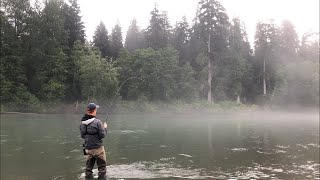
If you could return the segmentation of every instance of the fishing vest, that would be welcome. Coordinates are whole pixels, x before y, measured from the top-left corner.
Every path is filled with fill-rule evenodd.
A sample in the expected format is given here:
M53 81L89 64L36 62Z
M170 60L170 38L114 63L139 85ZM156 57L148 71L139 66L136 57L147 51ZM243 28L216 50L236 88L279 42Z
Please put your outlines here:
M95 135L99 133L99 131L98 133L99 129L96 133L88 133L87 130L87 126L91 124L95 119L89 124L88 125L82 124L85 125L85 130L84 135Z

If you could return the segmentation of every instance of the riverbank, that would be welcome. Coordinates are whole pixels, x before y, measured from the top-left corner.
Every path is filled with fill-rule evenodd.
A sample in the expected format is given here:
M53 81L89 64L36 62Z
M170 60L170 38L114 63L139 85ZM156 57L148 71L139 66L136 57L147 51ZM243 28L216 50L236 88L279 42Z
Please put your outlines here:
M220 102L213 104L209 104L205 101L194 101L190 103L186 102L178 101L168 103L160 102L151 102L145 101L141 102L137 101L118 101L111 106L108 104L98 103L100 106L99 113L106 114L110 113L115 114L140 113L153 113L162 112L175 113L210 112L230 112L245 111L249 112L254 111L270 111L268 110L277 111L295 111L299 112L318 111L318 107L309 107L311 108L303 107L289 107L261 106L256 105L252 104L245 104L234 102L228 101ZM36 108L31 109L27 107L16 107L12 105L9 106L5 105L1 105L1 114L33 113L42 114L62 114L66 113L77 114L81 114L85 112L87 102L77 102L75 103L69 103L43 104L40 105Z
M242 110L256 110L262 108L256 105L248 105L235 102L226 101L213 104L209 104L205 101L197 101L189 103L185 102L177 101L168 103L160 102L152 102L124 101L120 101L116 103L114 103L110 108L110 104L105 104L97 103L100 105L99 112L107 114L108 113L113 113L117 114L126 113L134 113L141 112L145 113L160 112L193 112L197 111L212 112L235 111ZM30 113L45 114L52 114L73 113L77 114L85 111L87 103L85 102L78 102L70 104L65 103L47 104L42 104L35 108L21 107L17 107L13 105L1 105L1 113L4 114Z

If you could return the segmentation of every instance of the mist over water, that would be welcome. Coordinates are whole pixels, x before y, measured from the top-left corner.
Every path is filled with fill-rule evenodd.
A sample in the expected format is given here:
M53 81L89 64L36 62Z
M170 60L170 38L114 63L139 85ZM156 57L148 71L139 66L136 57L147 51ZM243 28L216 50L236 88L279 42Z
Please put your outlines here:
M248 179L252 178L261 179L320 179L319 168L319 112L302 113L296 112L255 112L243 111L241 112L201 113L161 113L112 115L108 121L108 135L104 142L107 153L107 170L109 179L127 178L152 179L186 178L191 179ZM81 150L82 140L79 134L79 122L82 115L7 115L1 114L1 179L17 179L21 178L36 179L83 179L84 157ZM105 115L97 115L104 121Z

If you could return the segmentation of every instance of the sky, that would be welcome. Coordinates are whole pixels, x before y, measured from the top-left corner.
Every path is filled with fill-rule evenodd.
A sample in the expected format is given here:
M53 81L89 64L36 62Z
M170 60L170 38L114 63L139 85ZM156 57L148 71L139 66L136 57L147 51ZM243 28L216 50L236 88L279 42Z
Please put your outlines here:
M199 0L78 0L81 10L82 20L84 21L87 38L90 41L99 22L103 21L110 34L113 27L118 23L121 25L124 40L128 28L132 19L136 19L141 29L147 28L151 17L150 13L156 4L160 11L167 11L171 26L174 26L175 22L181 20L183 16L186 16L189 24L191 25L196 13L197 5ZM255 28L257 22L273 19L276 24L280 25L283 20L288 20L293 23L300 38L305 32L319 32L319 0L220 0L221 4L225 7L226 11L230 18L239 17L245 24L251 46L254 41Z

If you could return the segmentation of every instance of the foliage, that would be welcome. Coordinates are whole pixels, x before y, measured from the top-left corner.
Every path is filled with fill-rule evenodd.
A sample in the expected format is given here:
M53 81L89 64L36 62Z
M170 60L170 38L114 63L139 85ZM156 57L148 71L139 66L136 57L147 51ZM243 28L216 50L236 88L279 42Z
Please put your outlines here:
M81 47L79 46L75 55L79 57L78 66L78 75L82 98L82 99L90 101L106 102L115 96L116 91L118 83L117 75L118 76L117 71L110 62L106 61L106 59L102 58L99 51L94 47Z
M74 44L77 40L81 41L83 44L85 41L85 37L84 24L81 19L80 12L80 8L78 4L77 0L69 0L70 5L69 6L66 2L63 6L63 11L65 18L64 24L66 31L67 29L68 37L68 46L71 50Z
M142 31L141 32L138 26L137 27L137 23L136 19L133 19L129 28L127 32L125 43L125 48L131 52L137 49L140 49L145 47L145 42L144 35Z
M228 92L230 97L235 100L238 97L240 101L240 97L246 98L247 94L245 94L246 90L251 87L248 86L248 82L250 82L250 74L251 67L249 63L251 56L251 52L250 45L248 41L247 34L244 26L238 18L234 18L230 30L230 35L229 39L231 59L230 58L231 63L229 68L231 72L230 82L229 86L230 88Z
M254 46L249 44L245 26L238 17L230 20L225 9L218 0L199 0L197 12L191 25L184 17L171 28L166 11L159 11L157 7L152 10L149 25L144 29L139 28L134 18L127 32L123 49L122 30L118 22L112 30L110 36L103 22L96 27L92 42L87 42L80 10L77 0L48 0L43 2L26 0L3 0L0 8L1 36L0 93L1 103L1 110L14 110L26 112L58 112L63 108L62 104L80 102L85 105L88 101L97 101L108 105L115 96L118 101L117 108L145 111L153 111L164 109L202 109L211 108L222 109L234 107L243 107L242 103L251 104L261 104L285 106L290 105L319 106L319 33L308 32L301 37L297 35L294 25L290 21L285 21L278 25L272 21L257 22ZM208 104L204 100L209 90L213 91L216 104ZM208 88L209 71L212 76L212 88ZM117 91L121 84L129 78L133 78L122 86L118 94ZM266 94L264 94L264 85L266 85ZM61 108L52 108L58 104ZM209 62L213 64L209 70Z
M272 22L259 22L256 27L255 44L255 56L258 70L255 76L259 79L258 81L261 88L261 92L263 92L263 86L262 84L264 78L266 82L266 93L270 95L275 86L275 77L276 71L278 64L278 59L280 50L279 33L280 33L278 27ZM265 63L265 71L264 73L263 68Z
M182 19L182 21L176 23L176 25L173 31L172 45L179 51L179 63L182 64L183 64L190 61L188 50L190 38L190 31L188 23L185 16Z
M227 63L225 56L228 48L229 25L230 25L228 16L226 13L225 8L221 5L219 1L213 0L201 0L198 5L199 5L198 13L197 18L199 22L198 26L199 34L199 40L203 41L202 45L206 45L208 48L202 48L202 51L207 53L208 59L208 77L207 79L208 85L207 89L208 93L208 101L211 102L215 97L219 100L226 100L227 96L226 92L227 88L227 81L229 78L225 76L229 74L225 66L228 62Z
M157 49L165 47L168 45L170 37L170 30L169 32L170 25L168 19L167 13L165 12L160 13L156 6L151 13L151 17L150 24L146 31L145 35L147 46L153 48L153 49Z
M302 104L306 106L319 106L319 42L319 38L318 34L314 34L314 38L305 38L308 36L304 36L302 45L300 46L299 53L295 55L297 56L298 60L284 65L278 69L277 76L277 80L276 87L274 91L274 95L275 97L271 99L273 104L282 105L287 104L291 106L296 106Z
M181 66L178 65L178 52L174 49L169 47L157 50L154 50L150 48L137 50L131 53L124 51L122 53L117 61L117 66L121 68L120 73L121 81L125 81L127 78L134 77L138 77L144 81L133 80L124 86L120 92L123 98L130 100L135 100L144 95L149 100L155 101L160 100L168 101L171 99L178 98L187 99L193 96L195 84L191 68L189 65Z
M122 39L122 35L121 28L119 24L116 24L114 28L112 29L111 38L111 46L110 53L112 58L115 59L118 57L120 51L123 47Z
M111 55L110 44L109 40L110 41L108 36L108 32L103 22L101 21L99 25L96 28L93 38L93 42L95 46L99 49L103 58L110 57Z

